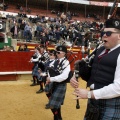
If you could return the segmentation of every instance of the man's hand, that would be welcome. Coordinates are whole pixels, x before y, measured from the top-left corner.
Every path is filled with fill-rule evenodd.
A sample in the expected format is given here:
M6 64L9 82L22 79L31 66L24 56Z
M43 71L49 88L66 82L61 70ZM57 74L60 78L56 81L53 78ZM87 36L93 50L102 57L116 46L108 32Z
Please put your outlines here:
M70 81L71 86L74 88L78 88L79 84L76 79L74 74Z
M46 84L49 84L50 82L50 77L47 77L46 80Z
M85 89L76 88L73 94L74 95L77 97L74 99L88 99L88 94L89 90Z

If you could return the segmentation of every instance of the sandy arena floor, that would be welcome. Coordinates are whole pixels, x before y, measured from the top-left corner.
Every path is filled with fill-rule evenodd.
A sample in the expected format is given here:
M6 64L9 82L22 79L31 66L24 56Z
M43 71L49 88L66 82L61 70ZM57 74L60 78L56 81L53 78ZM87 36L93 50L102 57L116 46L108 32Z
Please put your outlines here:
M39 88L39 86L30 87L31 81L29 80L20 80L18 81L12 81L0 82L0 120L53 120L53 116L50 110L51 109L45 109L45 105L47 102L48 101L46 95L45 97L45 93L37 94L36 93L36 92ZM76 109L76 100L73 100L74 96L72 95L73 89L69 84L68 84L66 96L64 104L62 107L62 114L63 120L83 120L83 117L85 112L86 104L86 100L80 100L80 109ZM85 82L82 82L81 80L81 88L85 88Z

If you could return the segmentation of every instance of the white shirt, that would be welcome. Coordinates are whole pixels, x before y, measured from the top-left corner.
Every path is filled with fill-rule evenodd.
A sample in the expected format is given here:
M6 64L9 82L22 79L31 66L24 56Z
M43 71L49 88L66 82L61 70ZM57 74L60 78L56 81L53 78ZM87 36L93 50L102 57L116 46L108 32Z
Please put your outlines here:
M35 59L33 59L33 57L29 60L32 62L38 62L40 57L41 57L41 54L38 52L36 52L37 58Z
M118 97L120 96L120 53L117 60L117 64L114 77L113 83L109 84L109 85L97 90L93 90L93 93L95 97L95 99L108 99ZM110 50L109 52L113 51L115 49L120 46L120 44Z
M62 66L62 68L65 68L65 69L62 71L62 73L59 75L54 77L50 77L50 80L51 82L61 82L65 80L68 78L68 75L70 71L70 64L69 64L69 61L65 59L63 62L64 65ZM64 58L62 58L60 59L60 63ZM66 67L66 68L65 67Z

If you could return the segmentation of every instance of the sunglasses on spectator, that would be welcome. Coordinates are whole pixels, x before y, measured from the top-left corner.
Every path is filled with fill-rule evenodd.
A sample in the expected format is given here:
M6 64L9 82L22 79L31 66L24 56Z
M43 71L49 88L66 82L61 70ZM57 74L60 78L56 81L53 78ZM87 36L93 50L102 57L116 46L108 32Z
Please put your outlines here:
M56 51L57 55L58 54L64 53L60 51Z
M102 38L103 37L105 33L107 37L111 36L112 33L120 33L120 32L116 32L108 31L102 31L101 34Z

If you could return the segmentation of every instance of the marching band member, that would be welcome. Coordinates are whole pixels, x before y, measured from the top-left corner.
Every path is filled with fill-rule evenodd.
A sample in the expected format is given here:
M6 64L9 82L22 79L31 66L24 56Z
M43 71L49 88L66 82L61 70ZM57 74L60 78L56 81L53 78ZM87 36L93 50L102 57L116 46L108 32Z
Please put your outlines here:
M49 99L50 99L53 85L53 82L50 83L46 85L46 78L49 73L47 73L47 69L49 67L53 67L56 59L56 51L54 50L50 50L49 52L49 56L50 60L45 64L45 71L47 74L46 77L43 73L43 79L45 86L45 91L46 95L48 98ZM47 109L51 108L49 106L49 102L48 104L46 104L45 108Z
M40 64L42 63L38 64L38 72L39 72L41 77L41 81L44 82L44 86L46 82L47 70L48 65L50 68L54 62L56 58L56 51L55 50L51 50L48 52L49 56L49 61L44 64ZM40 85L40 90L39 90L35 93L39 93L43 92L43 86L41 87Z
M86 112L84 120L119 120L120 118L120 73L120 20L115 18L110 18L112 19L108 19L105 23L105 27L102 33L102 39L104 43L104 46L97 50L92 66L91 73L91 75L88 81L87 82L87 86L90 87L90 90L78 88L79 83L76 81L75 77L72 78L70 82L71 82L72 87L76 88L73 94L78 97L75 99L88 99L88 103Z
M32 69L32 71L33 83L29 86L35 86L36 84L36 80L38 85L39 84L38 77L39 76L38 69L38 65L39 59L41 56L40 51L39 53L40 49L39 47L35 47L35 54L31 57L30 62L34 63L34 65Z
M52 112L54 116L54 120L62 120L61 113L61 105L63 104L65 96L66 90L66 83L65 81L68 77L70 70L70 65L68 60L66 58L67 50L68 49L64 46L61 45L56 48L56 53L58 60L53 64L57 64L55 65L54 66L54 70L59 70L59 74L52 77L51 73L47 78L46 84L48 84L52 82L53 82L53 85L52 92L51 96L49 100L49 105ZM50 69L49 72L50 74Z

